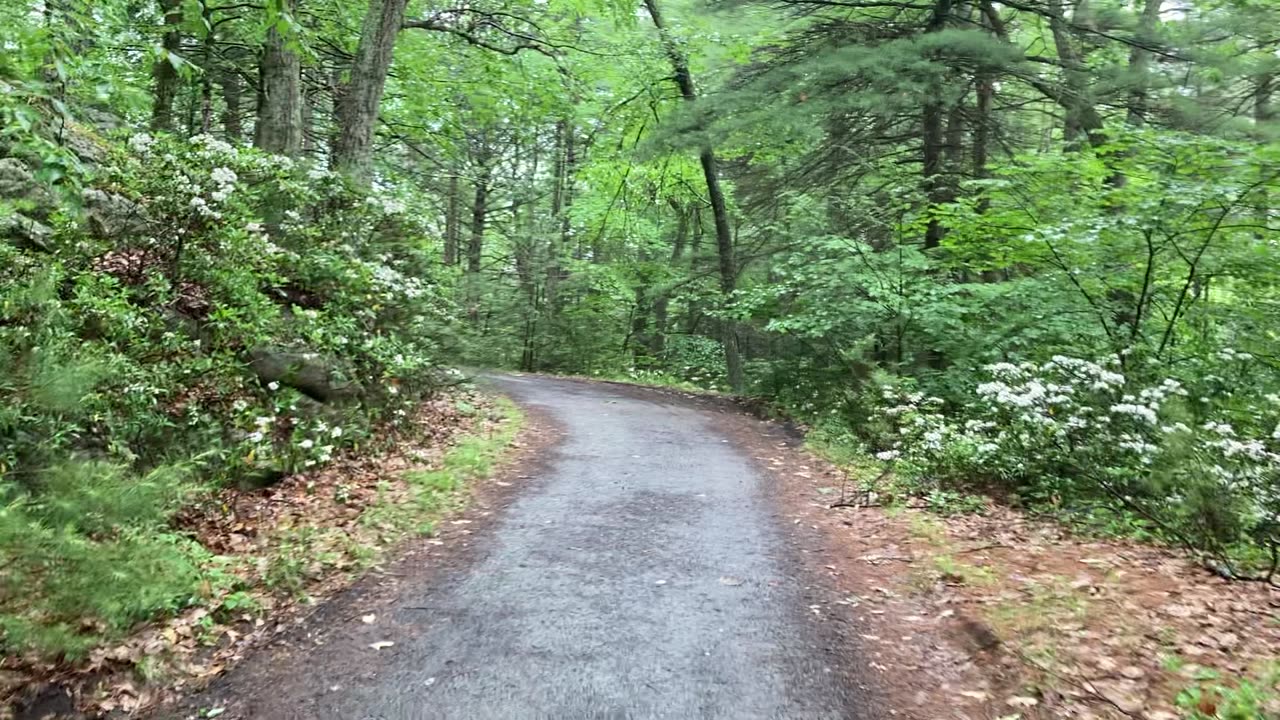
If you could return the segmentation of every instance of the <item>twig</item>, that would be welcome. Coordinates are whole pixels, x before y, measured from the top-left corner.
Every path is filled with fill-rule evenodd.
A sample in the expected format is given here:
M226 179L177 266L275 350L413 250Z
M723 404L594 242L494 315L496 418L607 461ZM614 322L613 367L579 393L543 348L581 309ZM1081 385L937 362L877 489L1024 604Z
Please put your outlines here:
M1015 649L1013 652L1025 663L1051 676L1057 680L1073 686L1110 705L1126 717L1135 718L1140 717L1123 709L1118 703L1102 693L1087 679L1077 680L1062 675L1032 659L1020 650Z
M881 503L850 501L839 501L829 505L828 509L841 508L861 508L884 507Z
M994 543L992 544L985 545L954 551L958 554L962 554L980 551L982 550L998 548L1003 548L1007 549L1013 547L1009 545L1001 543Z

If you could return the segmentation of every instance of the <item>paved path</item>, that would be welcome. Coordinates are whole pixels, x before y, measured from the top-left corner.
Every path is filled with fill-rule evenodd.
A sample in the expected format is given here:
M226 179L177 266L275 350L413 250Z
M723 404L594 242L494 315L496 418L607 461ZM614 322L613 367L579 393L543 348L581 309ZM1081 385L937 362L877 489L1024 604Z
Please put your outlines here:
M359 639L336 639L285 660L274 671L292 679L286 684L239 688L235 673L222 688L236 716L258 718L519 719L866 719L879 717L832 665L842 654L809 612L787 543L749 456L716 428L725 416L668 394L603 384L525 376L505 376L492 380L520 402L551 415L565 434L527 486L475 544L486 546L476 559L429 583L399 585L393 602L395 647L375 652Z

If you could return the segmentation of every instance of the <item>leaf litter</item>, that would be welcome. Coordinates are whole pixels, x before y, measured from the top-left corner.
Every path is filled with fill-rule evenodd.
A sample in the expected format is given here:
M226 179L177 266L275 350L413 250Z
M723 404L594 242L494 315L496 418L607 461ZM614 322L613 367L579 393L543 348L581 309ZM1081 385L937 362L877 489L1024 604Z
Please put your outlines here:
M142 624L121 641L92 649L82 661L47 662L31 657L7 657L0 661L0 720L15 717L20 709L38 718L45 707L61 718L77 713L92 717L118 713L132 714L203 686L240 660L248 650L271 640L300 622L323 599L350 585L370 564L369 557L379 558L405 539L405 530L378 516L378 507L407 502L414 491L406 475L439 469L446 452L466 435L492 434L503 421L492 399L474 391L456 389L419 405L407 428L383 438L391 449L383 452L345 455L314 471L298 473L264 489L224 489L183 510L173 522L212 553L219 572L234 574L244 609L228 612L227 596L211 596L169 618ZM311 539L295 585L280 585L271 574L287 543L299 537ZM375 650L394 646L393 640L371 644ZM364 625L376 622L375 614L361 616ZM204 712L206 718L222 712L215 708ZM455 510L460 500L440 510ZM469 405L471 412L460 412L460 404Z
M896 717L920 720L1010 718L1044 720L1051 718L1175 720L1183 715L1173 706L1178 692L1208 677L1253 677L1280 656L1280 590L1260 583L1226 581L1175 551L1131 541L1085 538L1007 507L988 503L981 514L937 516L922 508L832 507L830 488L845 484L847 473L803 450L775 424L763 435L758 419L726 414L724 428L759 459L783 508L781 520L794 530L813 571L824 576L840 598L820 607L825 621L850 624L862 649L858 661L868 666Z

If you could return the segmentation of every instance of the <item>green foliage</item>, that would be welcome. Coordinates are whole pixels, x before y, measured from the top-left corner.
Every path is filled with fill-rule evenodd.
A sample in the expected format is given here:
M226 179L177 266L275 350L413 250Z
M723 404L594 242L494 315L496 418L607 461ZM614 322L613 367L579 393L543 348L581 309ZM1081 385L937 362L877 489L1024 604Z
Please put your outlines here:
M1189 720L1265 720L1276 717L1277 708L1280 703L1280 667L1273 666L1260 673L1256 678L1242 679L1235 682L1222 682L1216 674L1202 678L1203 682L1181 692L1177 699L1178 706L1186 711Z
M167 530L168 516L189 489L189 468L162 467L140 477L123 467L98 461L67 461L44 469L30 484L39 490L24 490L14 485L0 486L0 556L5 559L5 582L0 588L0 627L7 649L78 656L105 637L119 635L134 623L161 613L176 611L197 599L201 580L200 563L208 554L188 539Z
M7 651L74 656L144 620L204 600L210 588L210 557L200 546L170 528L172 516L188 498L228 483L256 482L327 461L342 448L375 442L374 428L394 425L442 380L435 361L453 322L449 304L430 277L430 262L420 243L424 231L389 193L368 194L352 189L332 175L201 136L189 142L137 134L121 145L105 144L109 154L93 176L76 179L116 206L69 214L51 237L52 255L0 244L0 503L0 550L7 570L0 594L0 641ZM259 347L318 358L334 386L347 388L340 399L321 404L284 383L257 378L249 361ZM299 574L281 566L271 576L284 587L294 587Z

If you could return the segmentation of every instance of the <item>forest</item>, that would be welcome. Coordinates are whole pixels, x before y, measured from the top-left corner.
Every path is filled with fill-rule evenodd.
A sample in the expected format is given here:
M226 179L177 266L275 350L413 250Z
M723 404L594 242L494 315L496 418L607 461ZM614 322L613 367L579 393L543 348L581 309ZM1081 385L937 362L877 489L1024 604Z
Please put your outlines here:
M31 664L72 662L144 620L238 597L242 581L181 526L195 500L227 487L261 486L390 441L423 401L459 384L459 368L490 368L608 378L738 395L807 427L812 444L876 465L864 492L959 512L986 496L1080 530L1173 546L1232 583L1280 583L1280 156L1280 5L1268 0L372 0L0 0L0 621L0 646Z

